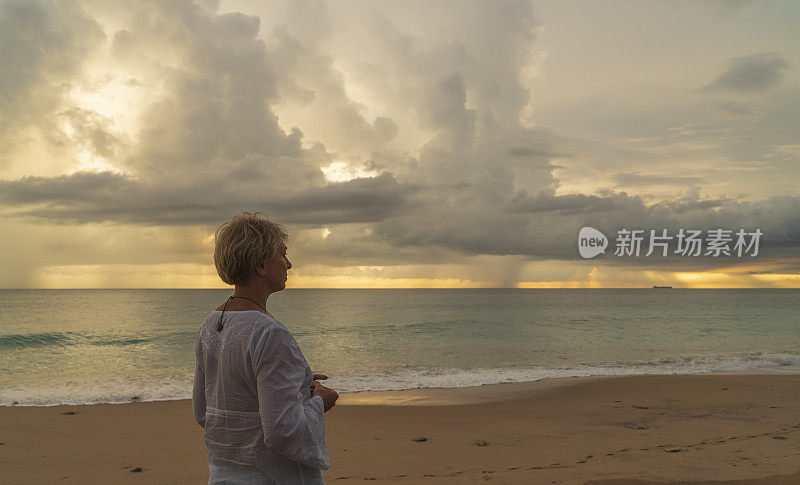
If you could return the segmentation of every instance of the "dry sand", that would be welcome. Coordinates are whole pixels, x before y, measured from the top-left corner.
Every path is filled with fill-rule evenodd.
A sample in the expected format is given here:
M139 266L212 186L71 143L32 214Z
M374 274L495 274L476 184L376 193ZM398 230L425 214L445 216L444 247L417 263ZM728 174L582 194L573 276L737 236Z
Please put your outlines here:
M325 475L328 483L361 483L366 480L384 483L557 483L572 484L713 483L800 484L800 373L771 373L609 377L574 379L444 390L346 394L326 419L331 468ZM0 483L206 483L208 474L201 428L194 422L189 401L175 401L110 405L0 408Z

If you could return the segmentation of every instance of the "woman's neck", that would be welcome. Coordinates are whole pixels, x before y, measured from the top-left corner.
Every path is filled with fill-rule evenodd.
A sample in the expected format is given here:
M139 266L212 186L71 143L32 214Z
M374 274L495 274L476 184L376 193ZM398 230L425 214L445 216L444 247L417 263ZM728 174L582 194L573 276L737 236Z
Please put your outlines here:
M252 303L254 302L266 308L266 302L268 298L269 294L250 287L243 288L238 286L235 288L232 296L236 297L235 300L238 299L243 301Z
M252 310L263 311L266 307L266 302L270 293L266 289L257 287L256 285L236 285L233 292L235 298L228 300L226 310L229 311L237 311ZM216 310L222 310L224 305L220 305Z

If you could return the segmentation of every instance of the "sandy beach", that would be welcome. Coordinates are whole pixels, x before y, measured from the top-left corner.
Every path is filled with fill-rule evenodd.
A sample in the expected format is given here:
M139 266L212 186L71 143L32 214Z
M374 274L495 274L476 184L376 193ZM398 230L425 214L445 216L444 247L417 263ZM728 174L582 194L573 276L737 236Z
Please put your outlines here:
M800 484L800 374L783 370L751 373L578 378L453 389L346 394L326 419L331 468L325 474L328 483L485 483L637 484L642 482ZM188 400L108 405L0 408L0 467L4 483L205 483L208 475L201 428L194 422Z

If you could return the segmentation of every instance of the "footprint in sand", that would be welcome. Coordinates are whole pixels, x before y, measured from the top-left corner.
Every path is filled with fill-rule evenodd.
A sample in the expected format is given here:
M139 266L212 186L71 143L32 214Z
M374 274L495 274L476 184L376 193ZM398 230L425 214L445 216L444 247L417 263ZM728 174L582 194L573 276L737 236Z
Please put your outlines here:
M630 429L641 430L645 430L649 429L648 425L632 423L628 423L623 425L623 427Z

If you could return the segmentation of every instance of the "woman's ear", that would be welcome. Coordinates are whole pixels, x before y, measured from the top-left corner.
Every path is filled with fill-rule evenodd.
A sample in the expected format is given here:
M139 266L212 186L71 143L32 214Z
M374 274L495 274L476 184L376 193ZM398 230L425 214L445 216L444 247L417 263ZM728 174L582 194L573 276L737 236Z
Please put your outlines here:
M256 265L255 270L256 274L261 277L263 277L267 275L267 261L263 261L260 265Z

